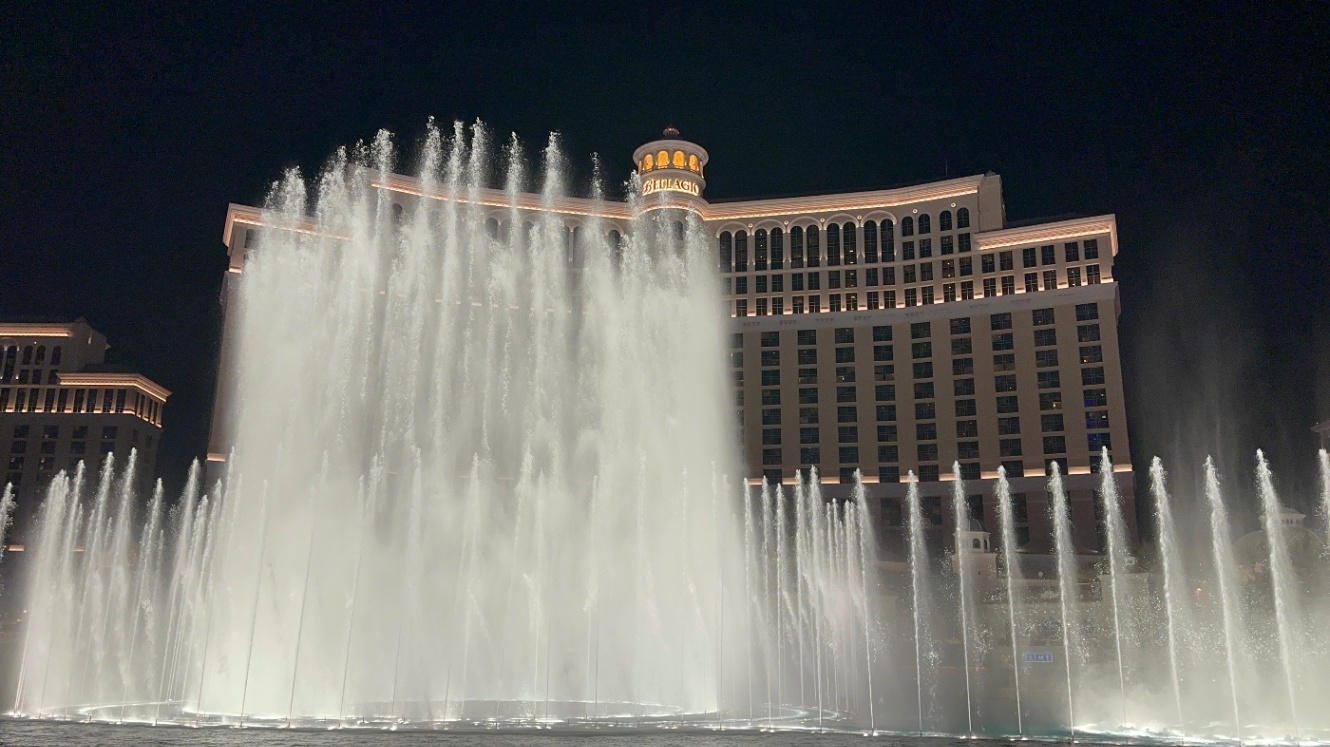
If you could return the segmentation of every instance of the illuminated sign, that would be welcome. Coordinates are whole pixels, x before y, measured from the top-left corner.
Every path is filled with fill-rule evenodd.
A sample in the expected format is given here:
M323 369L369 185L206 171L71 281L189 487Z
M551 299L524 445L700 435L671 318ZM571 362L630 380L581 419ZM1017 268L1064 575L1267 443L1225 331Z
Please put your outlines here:
M645 196L658 192L680 192L695 196L700 194L699 184L691 180L676 178L652 178L643 180L641 194Z

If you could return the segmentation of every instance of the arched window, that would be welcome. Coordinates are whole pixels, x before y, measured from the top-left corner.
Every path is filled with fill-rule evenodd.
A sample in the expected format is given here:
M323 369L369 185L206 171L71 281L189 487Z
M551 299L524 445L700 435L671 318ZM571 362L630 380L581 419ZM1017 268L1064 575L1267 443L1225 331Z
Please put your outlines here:
M804 233L802 227L796 226L790 229L790 245L791 269L801 269L804 265Z
M394 224L400 225L402 221L404 209L400 203L393 203L392 210Z
M848 222L842 225L842 239L844 258L845 264L857 264L857 227L852 223Z
M806 258L808 267L817 267L821 266L821 255L819 230L816 225L809 225L805 233L806 243Z
M497 219L491 218L486 220L485 229L488 236L492 239L498 240L499 235L499 225Z
M876 221L870 221L865 222L863 229L864 235L864 255L866 263L874 263L878 262L877 226Z
M914 235L914 222L912 217L908 216L902 219L900 224L901 232L901 236L910 236Z
M36 349L34 364L38 366L44 365L46 353L46 347L43 345L39 345Z
M780 270L784 268L784 250L783 231L779 226L772 229L770 236L770 266L772 270Z
M53 347L52 351L51 360L51 365L58 365L61 363L62 355L62 347L58 345Z
M980 540L976 538L972 540L972 547L977 550L981 548L981 544Z
M881 253L881 262L892 262L896 260L895 249L895 241L894 222L888 218L880 223Z
M673 166L678 169L685 169L686 157L682 151L675 151L673 158Z
M962 207L958 209L956 219L956 224L958 228L966 228L970 227L970 216L968 208Z
M642 159L642 171L647 172L653 170L653 158L649 153Z
M622 236L618 230L610 230L607 237L611 264L613 268L617 270L621 268L623 256Z
M939 216L939 231L947 231L952 230L952 213L948 210L944 210Z
M735 272L748 272L748 236L746 232L741 230L735 236Z
M30 345L26 345L23 350L21 365L31 365L34 351L34 346Z
M722 232L719 238L718 261L720 272L725 273L732 272L732 236L730 232Z
M662 150L657 153L656 162L658 168L667 168L669 165L669 152Z
M927 234L931 232L931 220L929 214L921 214L918 218L918 233L921 235Z
M840 228L838 224L832 223L826 227L826 253L828 266L837 266L841 264Z
M695 172L699 171L699 160L696 155L689 155L689 162L688 166L689 170Z
M764 229L758 229L754 235L754 255L755 265L754 269L758 271L764 271L768 269L767 264L768 258L767 231Z

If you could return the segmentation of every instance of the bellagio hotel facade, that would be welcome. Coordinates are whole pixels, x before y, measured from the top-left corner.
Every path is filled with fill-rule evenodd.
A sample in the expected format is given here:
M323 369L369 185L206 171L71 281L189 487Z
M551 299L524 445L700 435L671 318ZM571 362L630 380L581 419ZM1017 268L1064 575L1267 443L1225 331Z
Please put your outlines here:
M712 239L730 326L729 355L734 412L750 482L794 483L798 473L817 467L825 496L848 496L856 469L863 475L889 556L901 551L907 473L918 475L925 515L938 539L951 534L953 464L959 462L970 513L992 531L998 527L993 489L999 466L1005 468L1015 500L1016 531L1029 553L1047 553L1052 542L1045 477L1053 463L1060 465L1070 500L1075 544L1088 551L1103 546L1098 497L1100 450L1108 447L1126 516L1134 534L1134 496L1118 346L1118 289L1112 273L1118 238L1113 214L1020 225L1006 221L1000 176L990 173L885 190L773 199L708 202L703 196L708 153L671 129L633 154L643 192L639 210L664 210L701 223ZM569 198L552 206L531 194L519 208L563 212L573 230L593 210L612 231L629 231L630 206ZM232 204L223 235L231 256L230 281L238 280L251 232L264 223L261 210ZM220 463L229 448L224 417L225 377L221 377L209 459ZM380 183L404 206L424 198L415 179L392 174ZM510 196L494 193L496 220L511 220Z

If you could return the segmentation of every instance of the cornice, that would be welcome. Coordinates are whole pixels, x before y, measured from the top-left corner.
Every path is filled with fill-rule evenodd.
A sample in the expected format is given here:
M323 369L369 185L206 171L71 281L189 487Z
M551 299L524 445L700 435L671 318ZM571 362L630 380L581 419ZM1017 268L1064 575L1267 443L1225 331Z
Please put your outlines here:
M58 379L61 386L71 386L107 387L116 386L131 386L163 402L171 395L170 391L142 375L133 373L68 372L58 372Z

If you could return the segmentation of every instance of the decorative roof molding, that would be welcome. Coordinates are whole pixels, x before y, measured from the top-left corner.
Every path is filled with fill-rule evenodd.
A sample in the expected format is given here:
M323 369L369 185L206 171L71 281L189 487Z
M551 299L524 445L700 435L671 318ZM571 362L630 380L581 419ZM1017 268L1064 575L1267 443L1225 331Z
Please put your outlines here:
M59 372L57 376L60 384L66 386L109 387L118 386L128 386L133 387L163 402L170 396L171 392L141 374L129 373L64 372Z

